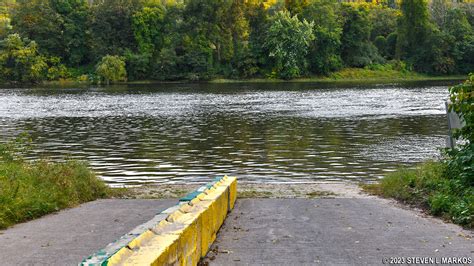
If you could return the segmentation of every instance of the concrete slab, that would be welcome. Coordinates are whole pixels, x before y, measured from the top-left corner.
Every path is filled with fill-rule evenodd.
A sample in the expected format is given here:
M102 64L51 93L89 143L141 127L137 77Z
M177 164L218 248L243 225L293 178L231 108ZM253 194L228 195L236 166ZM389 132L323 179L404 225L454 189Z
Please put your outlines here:
M212 265L299 265L303 264L338 265L383 265L383 258L398 257L428 257L432 258L453 257L474 257L473 232L431 217L425 217L414 211L397 207L386 200L375 198L335 198L331 199L237 199L236 207L228 217L206 259Z
M0 232L0 265L76 265L86 257L109 244L139 225L151 219L158 213L178 203L178 200L113 200L100 200L84 204L76 208L66 210L25 223L21 224Z

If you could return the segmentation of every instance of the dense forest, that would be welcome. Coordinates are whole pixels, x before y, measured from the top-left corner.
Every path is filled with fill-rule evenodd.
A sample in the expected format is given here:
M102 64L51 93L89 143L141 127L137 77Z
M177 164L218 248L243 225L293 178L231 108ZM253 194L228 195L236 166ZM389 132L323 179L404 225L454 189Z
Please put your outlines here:
M0 79L4 82L39 82L45 80L67 79L108 82L130 80L207 80L220 77L231 78L248 78L257 77L291 79L303 76L326 75L344 68L359 68L413 71L435 75L464 74L474 70L474 1L422 0L340 1L326 0L136 0L4 0L0 7Z

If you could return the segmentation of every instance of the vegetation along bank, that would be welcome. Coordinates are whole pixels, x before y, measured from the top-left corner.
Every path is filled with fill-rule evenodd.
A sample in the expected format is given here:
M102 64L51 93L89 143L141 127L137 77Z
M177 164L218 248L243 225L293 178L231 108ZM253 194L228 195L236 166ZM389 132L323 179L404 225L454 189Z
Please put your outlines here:
M466 74L474 69L474 5L472 1L424 0L341 1L325 0L236 0L232 1L202 0L181 1L177 0L4 0L0 5L0 83L37 83L49 80L103 83L144 80L158 81L268 78L288 80L303 77L328 77L334 79L364 79L376 76L398 79L417 79L421 77L445 75Z
M364 186L367 191L383 196L397 199L406 203L421 207L428 210L432 214L437 215L470 228L474 228L474 75L471 74L469 79L464 83L450 88L451 109L459 113L465 122L465 127L455 132L455 136L464 142L454 148L443 150L441 161L428 162L420 165L415 169L402 169L383 178L380 183Z
M61 209L73 207L85 202L106 197L111 195L111 189L90 170L86 164L77 161L53 162L45 160L33 161L26 161L21 154L25 153L26 141L22 140L0 145L0 230L14 224L27 221Z

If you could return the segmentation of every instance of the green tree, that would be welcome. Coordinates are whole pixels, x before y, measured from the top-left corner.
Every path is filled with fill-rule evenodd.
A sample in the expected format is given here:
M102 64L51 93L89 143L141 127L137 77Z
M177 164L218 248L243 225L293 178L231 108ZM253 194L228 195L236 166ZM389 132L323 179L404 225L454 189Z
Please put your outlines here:
M0 79L4 81L11 82L33 83L37 83L45 79L48 68L47 59L38 52L38 47L36 42L23 39L17 34L10 34L7 38L0 42Z
M447 11L446 21L445 26L445 32L451 36L450 41L450 47L452 51L452 56L456 62L455 62L458 72L463 73L468 73L474 69L474 33L473 26L469 22L466 14L463 10L454 8Z
M269 64L268 55L269 53L267 48L265 45L266 41L265 36L268 27L269 21L269 14L265 8L264 4L258 1L249 1L247 4L247 11L246 13L248 18L250 30L249 37L249 55L247 59L248 65L253 66L253 71L250 72L253 74L263 74L262 71L267 68Z
M370 30L371 30L370 34L370 38L373 42L378 36L382 36L387 38L391 33L396 32L398 20L401 15L400 11L397 9L388 8L381 6L374 6L369 9Z
M309 21L313 20L314 24L313 30L314 32L315 38L311 43L309 55L309 61L310 69L313 73L320 74L328 74L332 71L337 70L342 67L341 50L342 21L338 13L339 11L338 4L330 0L316 0L306 7L302 13L302 17Z
M125 67L125 63L120 56L115 56L105 55L101 60L96 67L96 73L99 78L107 84L120 81L125 81L127 76L126 68Z
M162 80L173 80L187 78L189 77L188 72L190 65L188 61L186 61L186 49L184 39L185 34L184 29L185 24L183 19L184 5L177 3L170 3L165 6L166 13L161 27L162 29L163 43L160 49L151 60L151 72L149 76L153 79Z
M376 46L379 53L386 58L388 57L388 51L387 39L383 36L377 36L373 42L375 46Z
M432 7L433 17L436 24L430 22L427 12L427 7L426 3L421 1L413 3L408 1L402 7L403 15L399 29L399 40L397 46L400 55L406 60L413 65L414 69L420 72L425 72L437 74L448 74L458 72L466 73L472 70L473 64L473 39L474 41L472 26L468 20L464 10L451 6L445 1L440 0L433 3Z
M185 21L184 30L186 30L184 44L186 52L186 57L192 72L202 76L212 76L215 72L219 72L224 65L229 65L232 59L234 51L232 37L232 30L226 22L228 16L232 5L232 1L212 0L190 0L185 7L183 16Z
M232 69L230 75L233 76L251 76L256 72L255 67L255 62L250 55L249 39L250 31L250 24L247 15L247 9L248 7L245 0L235 0L230 7L229 11L225 17L225 25L230 28L231 32L233 52L232 51L231 65Z
M137 49L137 44L132 26L133 14L141 9L142 5L140 0L102 0L100 1L95 1L91 8L90 30L91 32L91 47L93 54L93 59L98 60L105 55L110 54L123 55L127 50L136 51Z
M0 14L0 38L4 37L8 32L10 30L11 30L10 18L7 16L3 14Z
M141 10L135 13L132 20L133 25L133 29L134 35L138 45L138 51L142 54L152 54L159 51L163 45L164 40L163 31L163 24L165 16L165 11L162 6L158 5L153 7L145 7Z
M42 53L52 56L60 57L65 62L70 65L77 65L89 63L89 47L88 43L89 39L87 23L89 14L87 4L85 0L18 0L16 6L12 12L12 23L16 32L38 43Z
M285 79L290 79L298 77L305 73L307 66L306 56L308 53L311 41L315 38L313 32L314 23L305 21L307 20L300 21L297 16L291 16L289 12L285 11L280 11L272 18L271 25L267 33L267 46L269 50L269 56L274 60L273 75Z
M430 23L427 2L426 0L402 0L401 5L402 16L400 17L398 29L398 33L396 57L399 59L407 59L414 65L415 69L426 71L431 68L429 61L433 59L433 54L429 51L424 50L428 47L428 41L433 31L433 25Z
M397 44L398 35L396 31L388 35L386 39L386 43L385 52L384 56L388 59L394 59L396 54L396 50Z
M432 0L430 6L429 4L429 9L432 21L437 24L438 27L442 28L445 26L447 13L450 8L451 4L452 1L448 0Z
M377 49L370 41L370 36L371 28L369 16L369 9L365 6L343 5L342 14L345 19L342 36L342 50L341 54L344 61L347 66L356 67L362 67L376 63L382 63L383 59L378 53Z
M9 15L11 7L12 7L15 2L14 0L2 0L2 2L0 2L0 39L5 37L12 28L11 25L11 20Z
M132 25L133 31L138 48L136 53L130 50L125 51L125 56L127 64L127 71L131 80L146 79L150 74L150 63L155 63L156 59L160 53L163 46L166 33L164 24L166 13L165 7L157 2L153 4L144 6L142 9L133 14L132 21Z
M306 7L310 4L310 0L285 0L285 8L289 11L291 15L297 15L301 14Z

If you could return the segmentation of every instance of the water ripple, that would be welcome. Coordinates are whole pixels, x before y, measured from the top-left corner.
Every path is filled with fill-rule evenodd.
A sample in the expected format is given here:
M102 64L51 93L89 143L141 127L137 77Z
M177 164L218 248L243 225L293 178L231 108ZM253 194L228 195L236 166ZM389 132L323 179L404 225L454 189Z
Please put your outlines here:
M285 182L327 180L345 180L368 181L374 180L402 165L410 165L436 156L438 147L443 147L446 133L443 102L447 95L447 87L443 85L410 86L392 85L388 86L325 88L306 84L302 85L274 85L261 90L260 85L208 85L174 85L170 87L136 88L127 87L78 89L0 89L0 134L3 142L23 131L31 132L35 146L27 157L33 159L46 155L58 161L68 157L86 160L105 181L116 184L159 183L173 183L207 181L217 175L228 174L238 175L242 180L266 182Z

